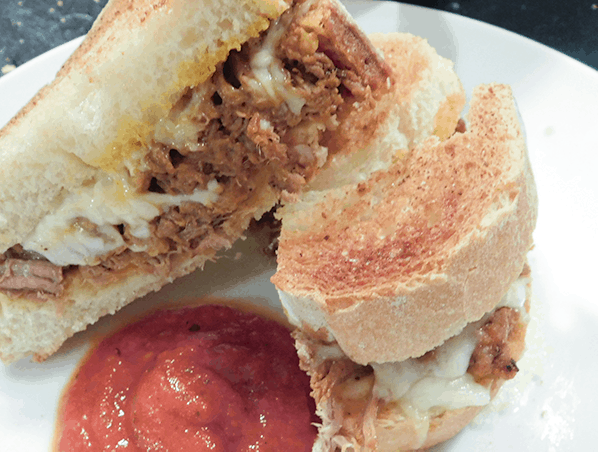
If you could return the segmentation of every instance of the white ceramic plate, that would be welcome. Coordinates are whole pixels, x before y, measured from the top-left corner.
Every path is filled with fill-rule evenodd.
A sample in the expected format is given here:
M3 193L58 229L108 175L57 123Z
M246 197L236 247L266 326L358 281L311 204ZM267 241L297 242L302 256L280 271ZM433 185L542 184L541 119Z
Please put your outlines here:
M425 37L442 55L452 59L468 93L476 84L495 81L512 85L526 129L529 150L540 196L540 215L535 237L535 248L530 255L534 279L533 316L528 337L528 350L520 363L521 371L516 379L506 384L495 402L458 436L434 450L441 451L534 451L593 450L598 440L598 430L595 426L598 396L598 298L594 289L598 251L598 134L594 131L598 117L598 72L542 45L501 29L448 13L393 3L375 2L351 2L346 6L367 32L407 31ZM202 273L193 274L134 304L70 340L60 352L41 365L24 360L9 366L0 365L0 449L4 451L44 451L50 448L57 405L61 392L75 365L92 340L115 323L120 323L163 301L188 299L206 294L250 298L278 310L277 296L268 279L274 269L269 261L253 251L251 242L246 242ZM0 124L4 124L45 83L49 82L62 63L81 41L75 40L39 57L0 79Z

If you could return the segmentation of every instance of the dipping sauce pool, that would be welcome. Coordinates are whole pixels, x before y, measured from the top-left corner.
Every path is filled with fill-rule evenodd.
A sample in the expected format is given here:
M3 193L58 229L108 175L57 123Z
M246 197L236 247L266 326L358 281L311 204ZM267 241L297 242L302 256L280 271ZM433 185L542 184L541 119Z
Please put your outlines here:
M159 311L118 331L101 342L84 361L64 395L57 432L57 449L62 452L123 450L130 451L263 451L306 452L311 450L316 436L314 404L310 396L309 378L300 370L293 340L288 330L277 322L225 306L208 305L174 310Z

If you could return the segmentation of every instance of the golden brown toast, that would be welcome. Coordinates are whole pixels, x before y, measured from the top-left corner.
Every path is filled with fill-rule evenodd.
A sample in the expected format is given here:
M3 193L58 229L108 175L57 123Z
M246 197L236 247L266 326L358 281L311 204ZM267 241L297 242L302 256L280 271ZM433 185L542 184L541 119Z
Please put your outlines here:
M286 206L280 214L283 221L278 254L278 269L273 278L292 323L328 341L336 341L347 355L358 363L397 361L421 355L460 331L468 323L478 319L493 307L520 273L531 245L537 213L537 198L524 140L510 88L503 85L487 85L475 88L468 116L468 130L441 141L433 137L422 143L388 170L375 173L366 182L321 192L306 192L301 202Z

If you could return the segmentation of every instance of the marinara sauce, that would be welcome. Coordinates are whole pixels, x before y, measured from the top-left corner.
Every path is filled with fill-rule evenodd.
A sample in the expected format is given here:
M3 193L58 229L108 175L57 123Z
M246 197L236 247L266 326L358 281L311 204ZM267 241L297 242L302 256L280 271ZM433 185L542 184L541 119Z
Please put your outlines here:
M225 306L210 305L176 310L160 311L126 327L103 340L83 364L66 392L61 412L57 442L59 451L221 451L274 451L278 452L311 451L316 436L313 399L309 396L309 378L300 370L292 338L285 327L273 321Z

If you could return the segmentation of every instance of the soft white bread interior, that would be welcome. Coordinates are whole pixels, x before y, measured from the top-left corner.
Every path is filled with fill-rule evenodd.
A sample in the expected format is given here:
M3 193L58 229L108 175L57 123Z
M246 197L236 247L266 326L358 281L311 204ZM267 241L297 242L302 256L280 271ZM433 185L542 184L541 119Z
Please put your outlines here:
M322 192L307 192L301 202L285 206L281 212L282 228L278 251L278 269L273 278L290 321L311 336L330 343L337 343L349 358L359 364L394 362L420 356L459 332L470 322L477 320L493 308L522 271L527 251L532 247L532 233L537 219L537 196L515 103L509 86L493 84L476 87L467 117L468 129L441 142L436 136L425 140L388 170L375 173L365 182Z
M386 109L378 108L393 85L390 68L337 0L255 1L111 0L82 44L58 74L56 80L37 95L0 133L0 319L0 357L7 362L32 354L40 361L56 350L68 336L143 295L203 265L244 233L250 221L272 208L283 197L300 191L335 151L335 143L327 136L347 134L339 141L367 143L389 116ZM356 131L368 130L366 137Z

